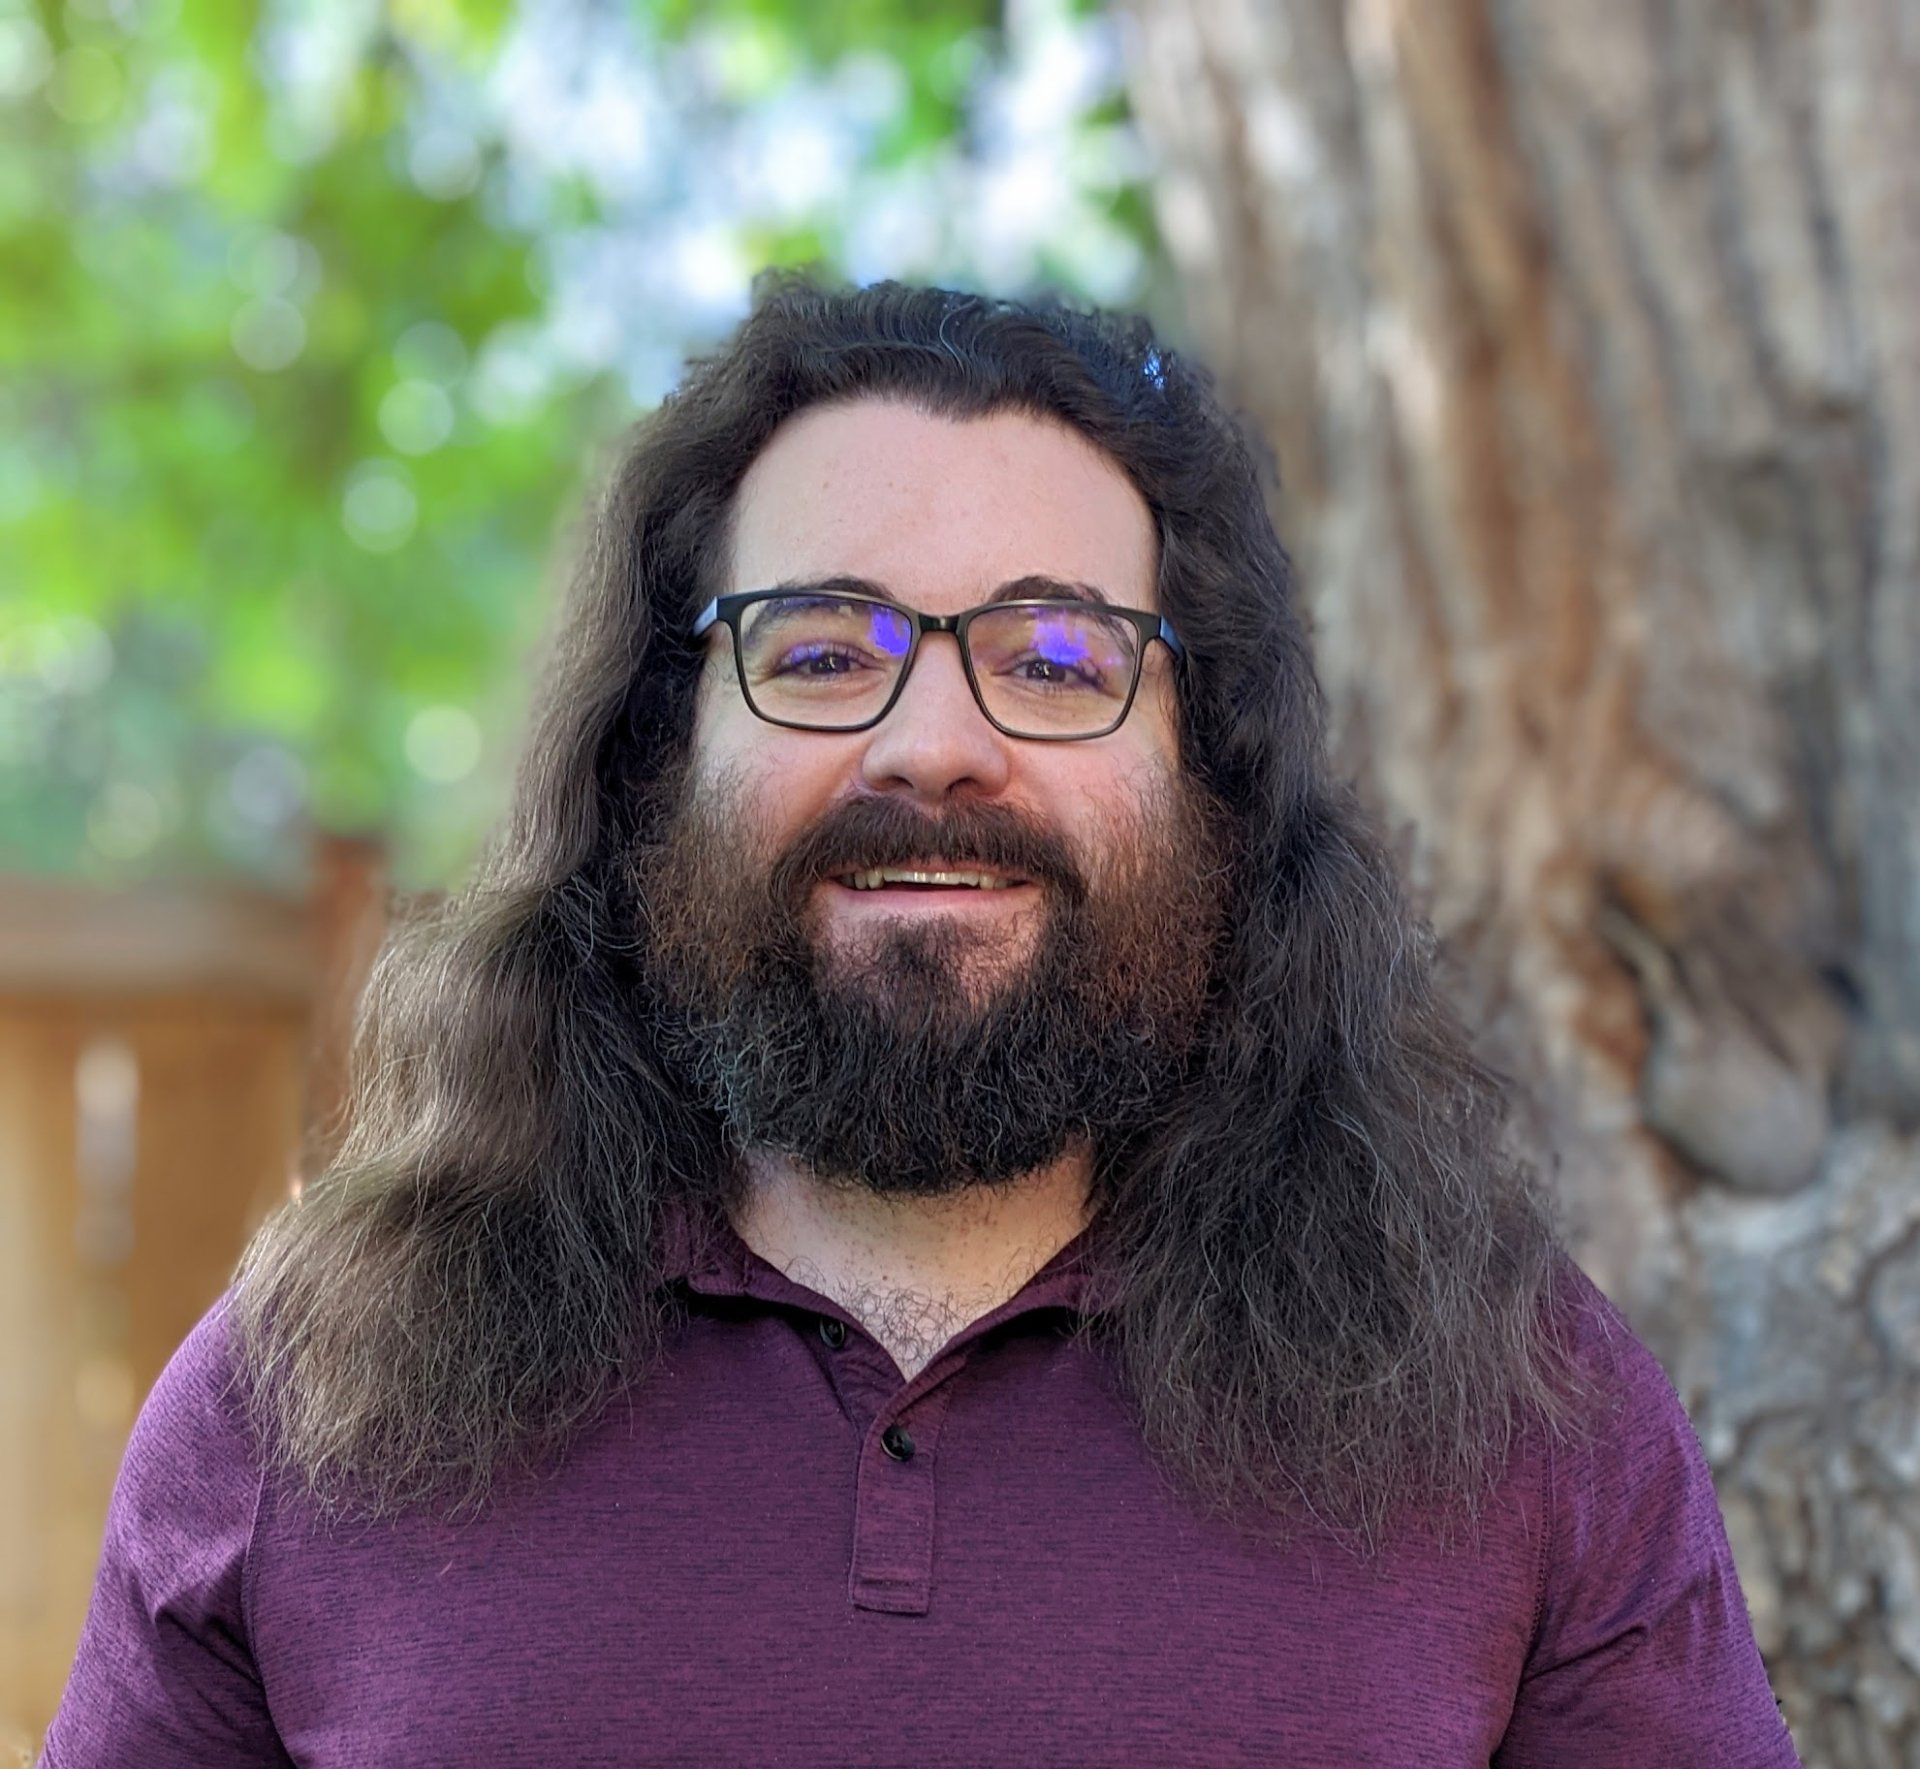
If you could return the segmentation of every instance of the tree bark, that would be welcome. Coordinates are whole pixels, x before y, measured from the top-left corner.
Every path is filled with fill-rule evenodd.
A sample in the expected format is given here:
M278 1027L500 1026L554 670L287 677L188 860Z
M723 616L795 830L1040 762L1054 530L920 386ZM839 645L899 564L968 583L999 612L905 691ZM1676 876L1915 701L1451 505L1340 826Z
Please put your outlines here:
M1344 763L1366 783L1459 970L1468 1009L1546 1103L1555 1177L1573 1250L1665 1361L1703 1436L1773 1686L1809 1765L1920 1765L1920 652L1920 2L1897 0L1127 0L1134 108L1159 160L1155 196L1199 351L1277 449L1284 485L1279 517L1300 568Z

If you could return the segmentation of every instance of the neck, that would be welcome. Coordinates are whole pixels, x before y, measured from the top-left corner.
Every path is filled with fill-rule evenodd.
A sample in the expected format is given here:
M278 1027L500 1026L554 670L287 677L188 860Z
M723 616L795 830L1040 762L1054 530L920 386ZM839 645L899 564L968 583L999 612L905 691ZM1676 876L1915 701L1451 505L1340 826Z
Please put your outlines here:
M939 1197L890 1198L857 1187L825 1185L800 1164L773 1152L755 1152L746 1159L748 1186L733 1226L750 1248L786 1275L832 1299L863 1323L909 1378L957 1332L1015 1295L1086 1223L1092 1158L1078 1149L1048 1168L1003 1188L970 1187Z

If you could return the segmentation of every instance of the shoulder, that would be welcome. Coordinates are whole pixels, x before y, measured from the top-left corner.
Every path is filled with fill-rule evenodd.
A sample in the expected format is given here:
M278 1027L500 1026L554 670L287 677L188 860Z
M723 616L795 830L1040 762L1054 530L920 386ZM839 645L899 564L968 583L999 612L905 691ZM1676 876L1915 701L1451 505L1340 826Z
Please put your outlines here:
M1552 1473L1551 1505L1563 1534L1569 1526L1579 1533L1588 1519L1617 1519L1619 1511L1664 1512L1674 1504L1690 1506L1718 1524L1718 1512L1704 1454L1685 1408L1659 1359L1629 1324L1621 1310L1568 1254L1557 1260L1549 1301L1555 1337L1585 1392L1578 1434L1549 1448Z
M1652 1357L1615 1304L1566 1250L1557 1250L1552 1261L1545 1299L1554 1327L1567 1347L1587 1368L1617 1372L1623 1353L1630 1362Z
M1679 1396L1658 1360L1596 1284L1567 1257L1555 1272L1550 1303L1558 1343L1591 1396L1576 1437L1546 1444L1546 1517L1534 1635L1503 1751L1494 1760L1503 1768L1574 1761L1599 1764L1681 1761L1701 1765L1789 1765L1796 1761L1756 1646L1705 1453Z
M46 1762L70 1766L116 1763L195 1766L286 1760L278 1751L247 1642L245 1582L260 1487L259 1463L237 1384L224 1295L207 1312L168 1361L139 1412L114 1486L88 1613L63 1699L46 1741Z
M235 1602L259 1493L260 1460L236 1378L228 1316L229 1295L221 1295L170 1358L140 1409L117 1477L106 1526L102 1557L129 1581L129 1595L150 1609L165 1604Z
M175 1494L186 1501L193 1493L209 1498L236 1481L251 1490L258 1467L253 1434L238 1380L229 1315L231 1292L217 1298L169 1359L140 1409L123 1463L122 1482Z
M217 1297L169 1358L143 1406L141 1423L150 1429L183 1426L230 1430L242 1426L246 1412L240 1401L231 1313L233 1295L229 1289Z

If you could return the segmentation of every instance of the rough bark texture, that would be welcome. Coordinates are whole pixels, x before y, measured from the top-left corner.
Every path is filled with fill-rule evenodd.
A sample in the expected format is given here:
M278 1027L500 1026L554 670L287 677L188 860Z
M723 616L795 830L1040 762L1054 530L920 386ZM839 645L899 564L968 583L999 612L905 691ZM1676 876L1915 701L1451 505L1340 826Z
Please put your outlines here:
M1470 1008L1548 1102L1559 1190L1574 1250L1667 1363L1706 1443L1773 1684L1809 1765L1920 1765L1920 494L1920 0L1130 0L1127 20L1137 113L1162 162L1157 194L1200 350L1278 449L1285 525L1304 576L1345 757L1405 840L1408 868L1461 967Z

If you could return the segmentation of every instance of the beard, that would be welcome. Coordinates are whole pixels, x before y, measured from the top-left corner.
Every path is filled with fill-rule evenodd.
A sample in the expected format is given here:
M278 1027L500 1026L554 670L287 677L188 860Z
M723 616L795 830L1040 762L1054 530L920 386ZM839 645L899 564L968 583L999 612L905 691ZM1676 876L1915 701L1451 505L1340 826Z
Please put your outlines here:
M1227 842L1213 801L1183 774L1158 777L1150 789L1104 819L1101 853L1083 856L1032 815L1005 805L959 801L930 816L891 796L844 799L778 850L747 812L737 776L687 790L684 770L662 789L664 813L634 859L634 884L643 914L640 977L662 1064L721 1122L734 1151L774 1150L797 1160L818 1179L896 1197L937 1197L975 1186L1001 1187L1056 1163L1071 1147L1140 1131L1171 1107L1182 1081L1211 978L1225 892ZM1039 895L1020 915L987 918L921 913L887 917L833 940L816 886L856 870L928 857L1022 875Z

